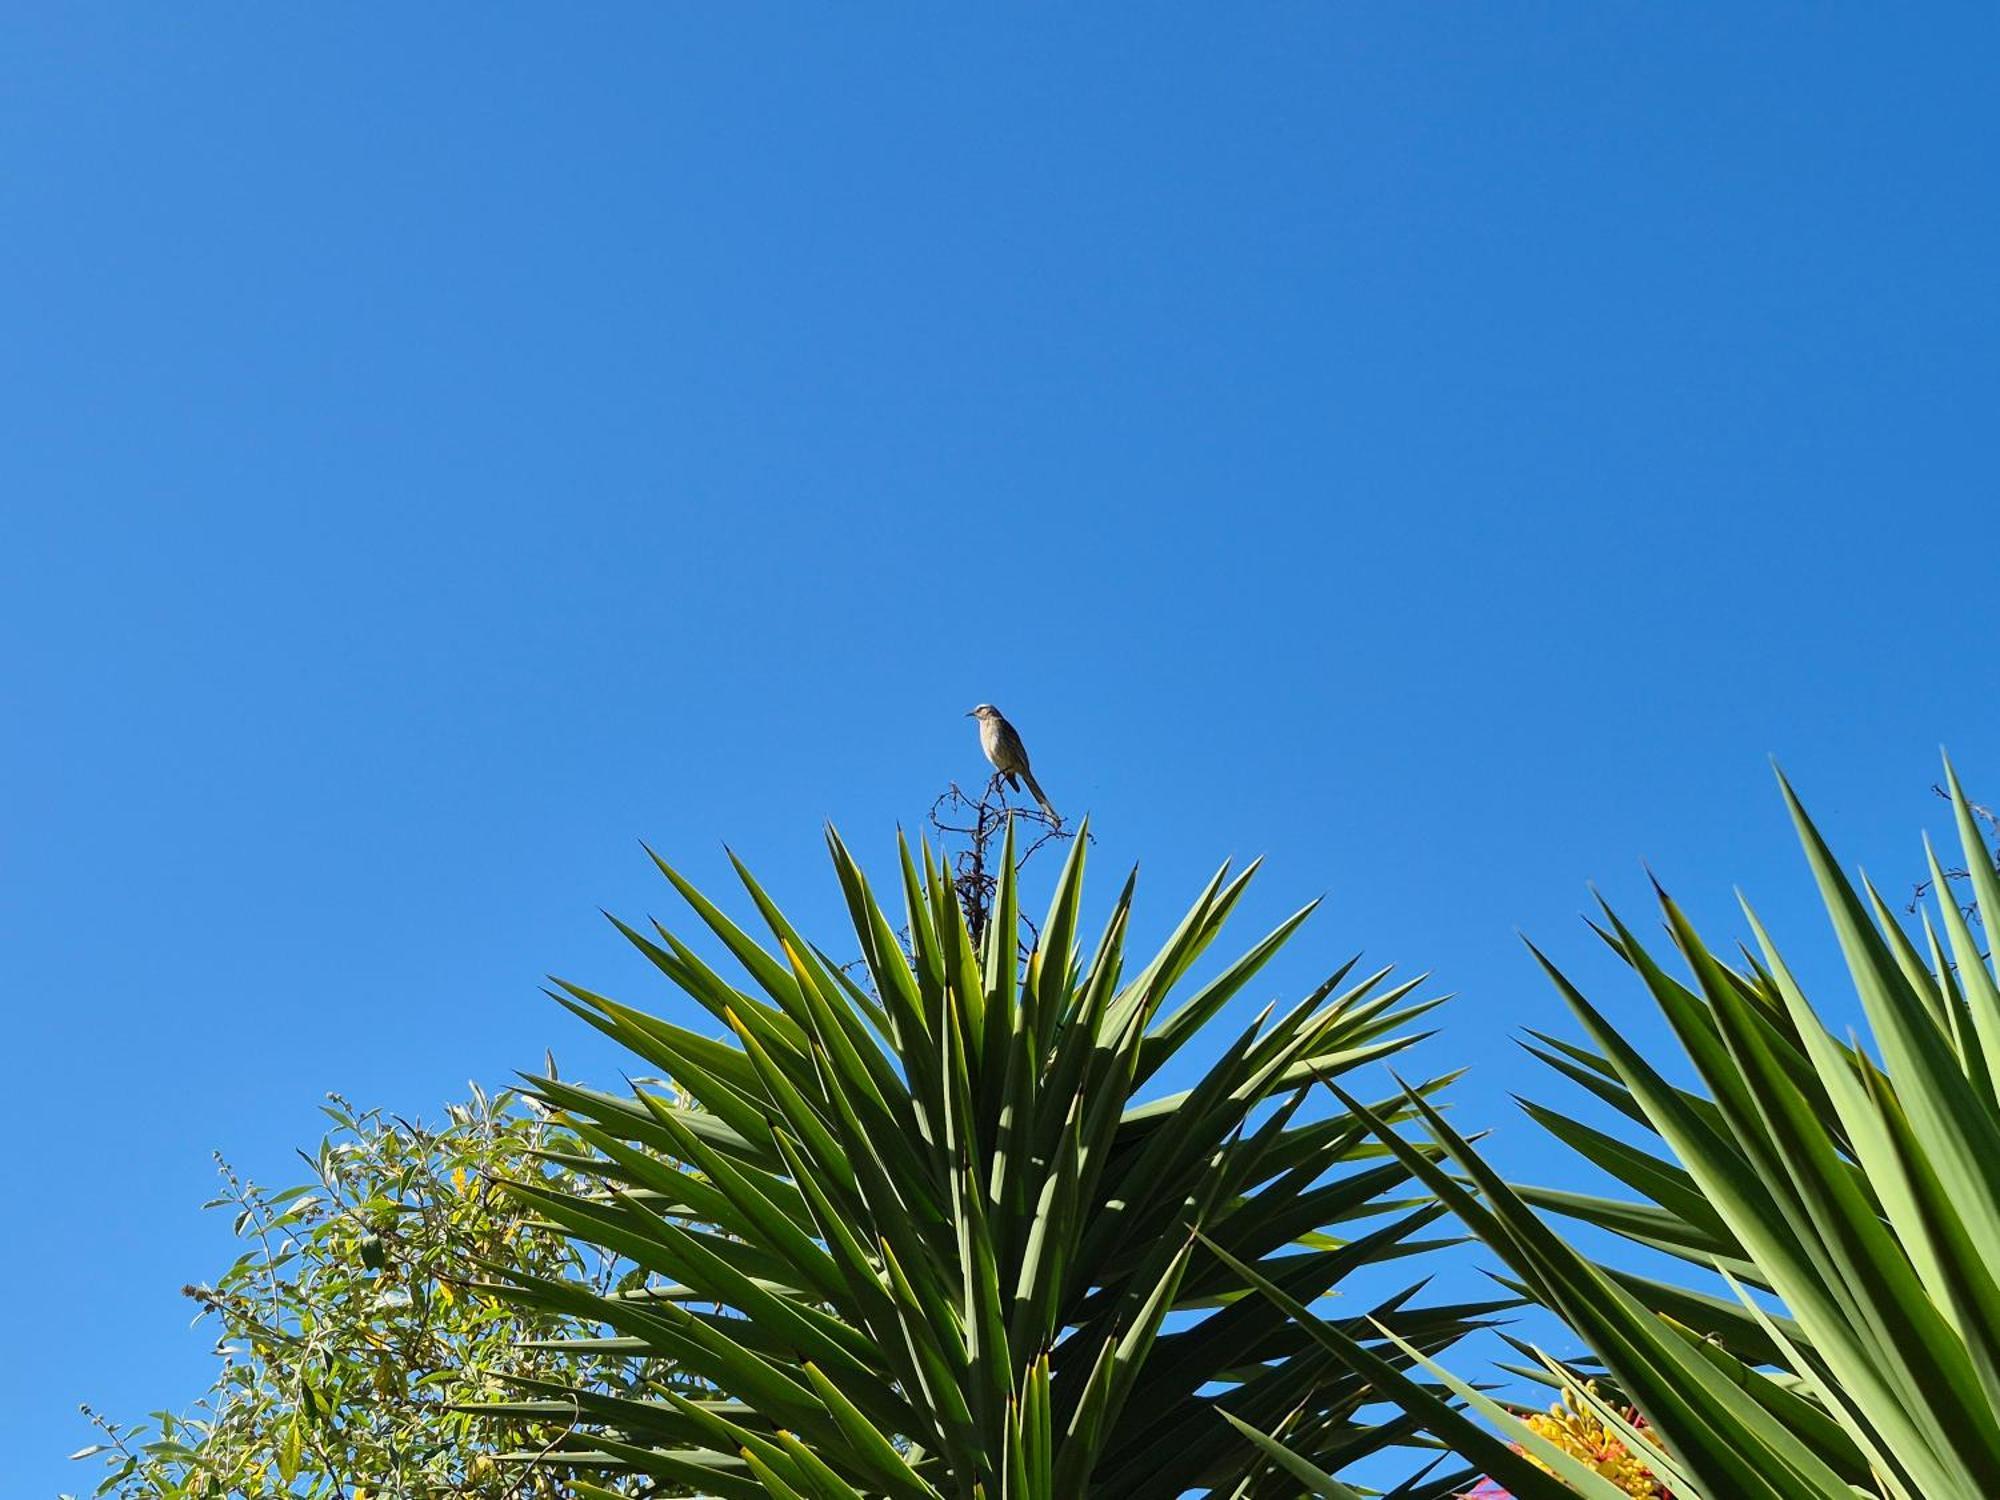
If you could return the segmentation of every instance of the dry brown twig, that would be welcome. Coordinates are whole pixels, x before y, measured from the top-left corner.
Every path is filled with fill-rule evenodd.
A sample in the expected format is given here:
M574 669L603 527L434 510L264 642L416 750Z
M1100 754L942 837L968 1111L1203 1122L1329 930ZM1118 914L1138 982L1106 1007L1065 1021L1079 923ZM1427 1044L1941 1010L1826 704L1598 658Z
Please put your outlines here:
M1079 829L1030 805L1009 804L1002 776L995 774L975 799L954 781L934 801L925 818L943 856L949 861L954 887L974 942L982 942L999 884L994 869L1000 857L994 841L1002 839L1010 819L1031 829L1024 841L1017 831L1016 872L1050 842L1067 842L1079 836ZM1039 939L1039 926L1023 912L1020 919L1028 934L1018 950L1024 963ZM855 958L839 966L843 972L856 972L866 967L866 959ZM896 933L906 959L911 956L908 927ZM1095 843L1093 834L1081 833L1088 843Z
M927 819L951 865L953 883L975 942L983 939L999 884L994 868L1000 857L995 840L1002 840L1010 819L1016 826L1015 868L1018 873L1044 846L1077 838L1077 831L1035 806L1020 806L1008 803L1004 778L995 774L976 799L954 782L933 803ZM1023 951L1040 937L1034 922L1023 916L1030 938Z
M1977 803L1967 803L1975 818L2000 837L2000 816L1993 808ZM1915 915L1936 884L1935 880L1925 879L1914 884L1906 912ZM1965 866L1943 868L1942 872L1946 883L1970 881L1972 873ZM1970 922L1979 923L1982 916L1975 902L1959 902L1960 911ZM1932 792L1941 799L1950 800L1950 793L1941 785L1933 784ZM2000 851L1993 854L1995 872L2000 874Z

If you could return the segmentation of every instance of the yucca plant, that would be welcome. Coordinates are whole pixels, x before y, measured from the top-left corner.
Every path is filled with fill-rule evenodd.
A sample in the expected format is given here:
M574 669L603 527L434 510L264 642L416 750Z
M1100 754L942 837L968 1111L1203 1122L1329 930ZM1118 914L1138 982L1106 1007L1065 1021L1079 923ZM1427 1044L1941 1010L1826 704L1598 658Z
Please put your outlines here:
M728 1035L721 1039L565 983L558 998L676 1086L619 1096L540 1078L532 1086L597 1153L557 1163L596 1184L584 1193L526 1181L514 1189L571 1236L615 1250L651 1274L616 1295L495 1267L503 1294L602 1326L591 1347L618 1358L657 1354L711 1392L613 1400L587 1389L530 1388L497 1415L573 1424L550 1460L652 1476L664 1489L726 1497L1042 1500L1296 1495L1298 1482L1258 1444L1275 1432L1318 1466L1332 1470L1408 1438L1408 1419L1368 1420L1371 1388L1249 1289L1240 1264L1308 1302L1357 1273L1416 1251L1441 1211L1352 1114L1302 1111L1315 1083L1400 1052L1429 1002L1383 972L1349 983L1350 963L1288 1011L1267 1010L1219 1049L1193 1088L1144 1097L1307 917L1302 910L1175 1005L1168 1004L1241 898L1251 874L1218 873L1154 957L1128 964L1129 878L1089 956L1078 946L1085 838L1074 842L1039 930L1020 921L1011 829L982 945L975 943L949 876L929 850L901 849L901 917L886 912L839 838L828 838L861 956L853 974L801 937L739 862L737 870L770 937L757 942L664 862L659 868L748 976L739 988L663 927L619 930ZM1342 1325L1392 1367L1446 1348L1501 1303L1421 1308L1403 1286ZM1411 1498L1451 1494L1468 1476L1437 1473L1403 1491ZM1395 1121L1414 1106L1394 1098L1373 1113Z
M1518 1497L1660 1495L1689 1500L1991 1500L2000 1487L2000 988L1934 853L1930 860L1937 911L1911 936L1872 887L1849 882L1787 785L1782 787L1873 1036L1873 1049L1827 1029L1755 913L1744 907L1756 950L1729 962L1707 945L1664 891L1659 905L1690 981L1677 980L1615 914L1598 931L1635 971L1671 1024L1702 1082L1700 1091L1676 1087L1545 958L1542 962L1590 1035L1587 1047L1536 1034L1531 1051L1654 1136L1643 1147L1536 1104L1526 1110L1558 1138L1641 1196L1633 1201L1509 1185L1423 1100L1405 1099L1472 1182L1468 1192L1421 1147L1398 1138L1389 1115L1356 1107L1405 1163L1511 1264L1525 1290L1560 1314L1601 1360L1601 1384L1539 1356L1526 1372L1566 1385L1585 1422L1628 1460L1615 1482L1550 1434L1459 1385L1522 1453L1421 1392L1338 1329L1313 1325L1321 1344L1423 1413L1430 1430L1482 1463ZM1536 1209L1591 1224L1709 1271L1707 1288L1651 1279L1587 1260ZM2000 914L2000 880L1961 787L1946 768L1976 910Z

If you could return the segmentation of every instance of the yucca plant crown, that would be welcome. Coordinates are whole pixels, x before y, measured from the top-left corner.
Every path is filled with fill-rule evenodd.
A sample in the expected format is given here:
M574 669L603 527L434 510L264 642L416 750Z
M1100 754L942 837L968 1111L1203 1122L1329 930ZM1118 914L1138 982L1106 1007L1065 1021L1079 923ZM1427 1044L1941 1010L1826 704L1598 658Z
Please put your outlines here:
M517 1184L553 1224L643 1265L649 1280L615 1296L501 1269L506 1295L572 1315L602 1333L578 1346L667 1360L712 1393L615 1401L582 1389L533 1389L488 1410L569 1428L548 1458L583 1469L629 1469L702 1496L1039 1500L1295 1495L1299 1486L1269 1434L1330 1470L1406 1438L1408 1421L1365 1421L1369 1384L1318 1349L1246 1278L1242 1266L1309 1303L1354 1273L1418 1249L1440 1210L1422 1194L1396 1202L1412 1168L1381 1150L1356 1116L1302 1111L1313 1085L1408 1046L1404 1026L1433 1005L1381 972L1350 982L1350 963L1291 1008L1267 1010L1218 1048L1192 1088L1159 1094L1160 1077L1299 927L1307 907L1182 998L1175 998L1244 893L1251 872L1217 874L1156 954L1138 964L1125 951L1134 887L1129 878L1087 955L1079 932L1085 839L1075 841L1024 961L1011 827L983 943L976 943L949 876L928 850L901 849L901 913L888 914L838 837L828 840L861 955L854 975L802 938L739 862L736 868L769 936L756 941L664 862L659 867L748 976L739 988L663 927L620 930L727 1034L720 1038L564 983L562 1001L674 1083L682 1099L640 1086L627 1098L542 1078L533 1085L597 1153L558 1163L571 1185ZM1450 1344L1500 1303L1420 1308L1406 1286L1341 1326L1396 1368ZM1405 1491L1413 1497L1449 1495L1466 1476L1441 1475ZM1394 1121L1413 1106L1397 1098L1376 1111Z

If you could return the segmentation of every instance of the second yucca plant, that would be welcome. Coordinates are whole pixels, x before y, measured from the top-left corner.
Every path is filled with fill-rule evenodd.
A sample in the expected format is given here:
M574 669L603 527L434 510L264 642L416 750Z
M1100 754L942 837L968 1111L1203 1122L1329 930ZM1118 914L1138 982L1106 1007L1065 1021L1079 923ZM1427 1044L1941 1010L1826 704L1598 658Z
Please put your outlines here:
M1636 1142L1535 1104L1529 1112L1560 1139L1639 1195L1638 1201L1507 1185L1433 1108L1410 1096L1433 1140L1422 1145L1400 1138L1387 1115L1373 1120L1382 1141L1511 1264L1523 1290L1556 1311L1596 1354L1607 1390L1538 1354L1525 1372L1561 1385L1616 1461L1609 1469L1545 1422L1527 1422L1461 1382L1446 1380L1501 1429L1496 1438L1270 1287L1328 1351L1408 1404L1434 1434L1480 1462L1520 1500L1671 1494L1674 1500L1980 1500L2000 1494L2000 985L1972 923L2000 916L2000 880L1965 795L1947 768L1973 910L1962 909L1936 856L1929 863L1938 912L1909 934L1874 888L1847 879L1788 786L1783 788L1874 1044L1830 1031L1761 922L1745 907L1755 950L1732 960L1712 949L1664 892L1660 911L1688 977L1681 980L1614 914L1600 930L1666 1015L1702 1086L1678 1087L1552 965L1547 970L1585 1027L1589 1046L1538 1036L1532 1051L1642 1129ZM1653 1279L1585 1258L1536 1209L1582 1221L1701 1268L1709 1286ZM1432 1159L1434 1144L1457 1159L1473 1191Z

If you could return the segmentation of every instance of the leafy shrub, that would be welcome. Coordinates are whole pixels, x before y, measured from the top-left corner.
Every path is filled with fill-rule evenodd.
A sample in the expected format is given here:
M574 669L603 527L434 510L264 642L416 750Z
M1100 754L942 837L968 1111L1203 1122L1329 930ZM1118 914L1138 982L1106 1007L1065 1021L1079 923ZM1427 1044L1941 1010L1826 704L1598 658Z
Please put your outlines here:
M325 1109L336 1127L305 1160L311 1179L280 1190L267 1189L222 1164L223 1192L207 1206L230 1214L243 1252L213 1283L184 1288L216 1330L219 1371L207 1394L184 1416L161 1410L142 1423L117 1422L86 1407L100 1438L75 1456L108 1465L97 1492L124 1500L193 1500L229 1496L383 1497L560 1495L570 1492L566 1474L548 1467L529 1476L497 1459L489 1430L456 1407L501 1391L501 1377L543 1378L628 1394L654 1390L668 1378L647 1361L590 1360L530 1343L574 1331L564 1318L503 1303L473 1286L481 1263L500 1260L536 1274L569 1276L607 1292L634 1274L617 1256L580 1249L496 1187L499 1179L539 1168L541 1153L576 1149L575 1137L534 1101L509 1090L490 1096L477 1089L436 1127L414 1124L331 1097Z

